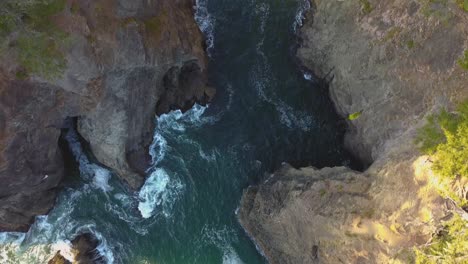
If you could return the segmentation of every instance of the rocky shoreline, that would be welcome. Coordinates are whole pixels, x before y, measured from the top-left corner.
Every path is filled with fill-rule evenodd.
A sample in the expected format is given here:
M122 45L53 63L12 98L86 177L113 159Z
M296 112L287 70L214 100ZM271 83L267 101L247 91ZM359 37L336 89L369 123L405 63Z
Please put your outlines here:
M303 43L296 54L303 64L320 78L328 77L330 95L338 112L345 118L354 113L359 113L355 119L350 118L344 145L370 167L362 173L343 168L303 168L298 170L285 166L260 185L249 187L243 195L239 212L239 221L271 263L407 263L412 257L412 248L426 243L446 219L456 211L452 202L439 194L428 158L419 153L414 143L416 130L426 122L425 117L443 107L453 109L455 104L468 97L468 72L457 65L457 60L468 47L468 14L453 3L434 5L422 1L315 1L299 34Z
M2 29L6 49L1 53L0 74L0 181L0 231L27 231L37 215L46 214L52 207L64 176L63 159L58 143L65 120L69 117L78 117L78 132L87 142L99 162L113 170L119 178L135 191L144 183L145 171L150 161L148 150L152 137L155 116L176 109L188 110L195 102L206 103L214 96L215 90L207 85L206 68L207 59L204 49L204 39L193 17L193 2L189 0L178 1L72 0L67 1L51 0L50 4L43 6L25 1L11 4L8 0L2 4L12 15L11 20L16 23ZM14 8L19 6L28 14L22 17L20 12L16 17ZM54 65L63 63L65 67L57 72ZM27 61L21 59L26 52L30 56ZM44 38L51 43L40 46ZM47 25L45 30L41 25Z

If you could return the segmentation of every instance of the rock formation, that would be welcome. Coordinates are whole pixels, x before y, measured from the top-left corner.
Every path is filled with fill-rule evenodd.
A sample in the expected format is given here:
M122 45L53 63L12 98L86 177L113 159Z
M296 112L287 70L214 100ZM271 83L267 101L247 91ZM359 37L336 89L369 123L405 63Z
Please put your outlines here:
M435 4L431 1L364 1L316 0L301 31L302 44L297 54L305 66L329 82L330 95L339 113L344 117L357 112L362 112L356 120L348 120L349 126L345 141L347 147L370 167L362 174L345 168L303 168L299 170L288 167L283 168L262 184L248 188L243 196L239 213L240 222L258 245L270 263L378 263L409 263L412 247L425 244L440 227L442 220L449 218L456 208L450 200L442 198L438 191L437 178L430 169L430 161L419 153L414 143L415 130L426 122L424 117L443 106L453 110L454 104L468 97L468 72L458 65L457 61L468 47L468 13L450 1Z
M72 247L73 261L71 262L68 260L58 252L56 254L48 263L51 264L69 264L73 263L78 264L102 264L106 263L103 258L99 253L97 249L99 242L92 234L88 233L84 233L77 236L71 242Z
M78 117L78 130L90 147L99 162L115 171L118 176L133 189L139 188L144 180L144 172L149 163L148 147L151 142L156 114L164 113L174 109L187 109L196 102L205 103L214 95L214 90L207 86L206 59L202 35L193 17L193 4L191 0L138 0L134 1L124 0L50 0L50 6L33 9L34 12L44 12L50 16L35 18L34 13L20 14L12 18L20 25L17 30L2 32L2 47L0 67L0 182L0 231L26 231L36 215L47 213L52 207L63 176L63 163L58 141L64 120L68 117ZM64 64L52 78L43 74L42 68L60 66L59 62L44 60L34 61L35 52L41 44L28 38L36 35L43 36L45 51L37 56L63 54ZM52 14L49 7L56 3L61 8ZM51 36L60 35L60 42L53 42ZM4 1L11 7L20 2ZM44 29L38 27L47 22L48 27ZM22 38L19 30L27 31ZM42 35L32 30L43 30ZM40 69L29 73L28 69Z

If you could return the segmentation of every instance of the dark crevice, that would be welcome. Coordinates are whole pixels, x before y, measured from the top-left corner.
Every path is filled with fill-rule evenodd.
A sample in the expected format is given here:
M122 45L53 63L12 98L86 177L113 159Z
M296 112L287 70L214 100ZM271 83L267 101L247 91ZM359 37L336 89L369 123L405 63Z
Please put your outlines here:
M351 150L347 148L344 142L345 133L349 133L353 130L352 126L346 118L338 114L336 105L330 94L330 85L334 78L334 67L330 69L324 76L319 77L316 73L312 71L301 61L297 55L298 49L304 44L304 40L300 34L296 32L293 36L294 36L290 50L290 56L295 63L298 71L302 74L308 74L311 78L313 85L319 88L319 90L326 94L328 101L332 104L335 115L339 117L336 127L341 136L341 143L344 147L345 154L349 159L349 164L346 166L356 171L363 172L372 165L373 161L370 162L360 157ZM292 167L298 168L310 165L308 161L291 161L290 163ZM305 20L313 19L310 9L307 13ZM311 9L315 8L313 3Z
M158 116L176 110L181 110L183 113L189 110L197 103L205 105L212 99L213 95L207 94L207 91L210 91L205 74L196 60L190 60L185 62L182 66L173 66L167 71L163 78L163 83L164 91L156 105L156 113Z
M67 133L71 130L74 130L77 136L83 152L82 154L86 156L90 162L98 165L102 167L107 168L107 167L99 162L92 152L90 145L78 132L77 127L78 121L80 117L76 116L71 117L67 117L64 122L61 129L61 133L58 143L62 153L65 171L64 172L65 176L63 181L65 185L75 185L80 183L81 181L79 166L80 165L72 152L71 147L69 143L66 138Z
M64 164L64 174L65 176L63 182L65 185L76 184L80 179L79 163L76 160L70 148L68 141L66 140L66 136L70 128L76 128L78 117L69 117L64 121L58 143L61 150Z

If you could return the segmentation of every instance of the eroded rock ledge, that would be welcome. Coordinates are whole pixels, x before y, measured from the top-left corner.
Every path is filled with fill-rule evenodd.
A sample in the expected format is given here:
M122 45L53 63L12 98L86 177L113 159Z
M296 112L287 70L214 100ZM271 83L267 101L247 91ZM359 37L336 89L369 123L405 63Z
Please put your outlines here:
M202 35L193 17L193 2L189 0L174 1L170 0L147 1L143 0L66 0L64 9L46 19L55 26L51 29L66 35L67 44L57 48L57 52L63 53L66 61L66 67L60 77L52 80L33 73L26 73L18 57L18 34L12 32L6 37L7 45L0 63L0 182L0 231L26 231L36 215L47 213L52 207L63 176L63 163L58 141L63 122L68 117L78 117L78 129L83 138L88 141L94 154L102 164L112 169L130 188L137 189L143 184L145 171L149 163L148 148L152 139L155 115L178 109L186 110L196 102L205 103L214 96L214 89L207 85L206 62Z
M285 166L264 183L247 189L243 196L239 212L239 220L248 233L258 245L270 263L391 263L397 261L408 264L412 247L425 244L445 219L450 218L454 204L440 196L427 157L420 156L414 144L415 130L425 123L425 116L441 107L453 108L454 104L468 97L468 72L459 67L456 61L468 47L468 14L450 1L445 5L432 5L422 1L362 1L316 0L301 33L302 45L297 54L301 61L319 77L325 77L331 69L330 95L342 117L363 111L357 120L350 121L345 144L352 152L371 165L365 172L361 173L344 168L326 168L319 170L312 168L295 169Z

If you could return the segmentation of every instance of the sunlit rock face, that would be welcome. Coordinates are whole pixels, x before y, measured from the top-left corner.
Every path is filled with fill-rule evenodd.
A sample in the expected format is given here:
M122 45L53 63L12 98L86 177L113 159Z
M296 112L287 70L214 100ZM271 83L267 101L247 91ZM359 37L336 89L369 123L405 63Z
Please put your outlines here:
M66 117L79 117L77 126L80 133L87 142L99 162L113 170L130 188L137 189L143 184L145 171L150 161L147 148L151 142L155 115L179 108L186 110L196 102L207 103L214 95L214 89L207 86L206 74L206 59L203 44L203 37L193 17L192 0L174 1L79 0L66 2L64 9L49 17L56 29L68 36L69 41L58 48L64 55L66 62L65 70L55 78L49 78L33 73L23 77L21 64L15 56L15 31L8 36L10 42L0 64L0 181L0 231L26 231L36 215L47 213L53 205L57 191L63 177L63 164L61 151L58 146L60 131Z

